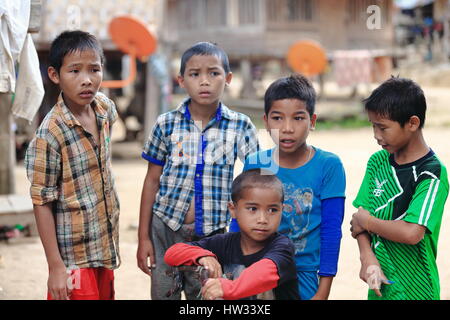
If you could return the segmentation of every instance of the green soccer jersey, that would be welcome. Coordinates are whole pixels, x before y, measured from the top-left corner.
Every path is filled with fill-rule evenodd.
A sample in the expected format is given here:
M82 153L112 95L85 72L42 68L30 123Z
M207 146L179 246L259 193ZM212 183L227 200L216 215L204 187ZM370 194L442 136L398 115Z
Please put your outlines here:
M417 245L411 245L390 241L375 234L371 234L371 246L387 279L395 282L390 285L382 285L381 291L384 299L439 299L440 295L439 277L436 262L438 240L444 205L448 195L449 189L447 170L432 151L422 158L412 163L401 165L396 164L392 156L384 149L372 155L368 162L364 178L357 196L353 203L356 208L361 207L369 211L374 217L385 220L401 220L425 226L427 230L424 237ZM370 289L368 299L379 299Z

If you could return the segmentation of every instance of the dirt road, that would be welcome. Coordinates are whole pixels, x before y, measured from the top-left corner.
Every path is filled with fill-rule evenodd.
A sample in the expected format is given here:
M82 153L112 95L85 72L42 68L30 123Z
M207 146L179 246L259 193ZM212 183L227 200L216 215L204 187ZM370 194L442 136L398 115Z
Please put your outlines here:
M354 211L351 205L361 181L368 157L379 148L372 137L371 128L364 129L311 132L310 143L321 148L335 153L339 155L345 167L347 178L347 190L346 213L344 223L338 274L334 281L330 299L366 299L366 285L358 279L359 261L356 242L352 239L348 230L351 215ZM116 272L116 299L149 299L150 281L137 267L135 259L139 202L142 183L146 170L146 162L135 158L135 160L114 160L113 167L121 203L120 242L123 264ZM39 238L25 238L8 244L0 243L0 254L3 258L0 262L0 299L44 299L46 291L47 267L43 250ZM450 205L447 204L441 229L438 253L438 264L440 271L442 299L450 299ZM424 130L426 140L445 164L450 165L450 150L448 142L450 135L450 128L431 127ZM15 169L17 194L28 194L28 184L23 167L19 165ZM263 146L268 147L272 145L263 132L261 138ZM128 152L140 153L138 145ZM238 165L235 172L240 172L242 166Z

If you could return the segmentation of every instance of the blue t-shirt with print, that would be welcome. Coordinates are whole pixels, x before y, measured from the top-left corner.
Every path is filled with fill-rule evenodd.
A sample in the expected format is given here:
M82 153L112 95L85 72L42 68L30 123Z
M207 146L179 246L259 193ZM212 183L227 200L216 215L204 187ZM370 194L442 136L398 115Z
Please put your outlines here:
M315 148L315 153L311 160L304 165L295 169L283 168L279 166L276 157L275 149L271 149L252 154L246 160L244 164L244 171L261 168L271 171L282 181L285 194L285 198L283 214L279 229L280 233L288 236L294 242L297 271L318 271L320 263L320 228L322 215L321 200L340 197L345 197L345 174L343 166L338 156L330 152Z

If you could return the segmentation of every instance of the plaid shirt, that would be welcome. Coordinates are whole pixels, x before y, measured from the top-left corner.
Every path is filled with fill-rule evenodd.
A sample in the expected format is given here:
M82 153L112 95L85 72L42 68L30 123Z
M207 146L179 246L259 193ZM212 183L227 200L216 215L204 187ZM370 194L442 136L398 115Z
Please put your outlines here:
M28 178L31 183L30 193L34 205L42 205L53 202L57 241L62 258L67 268L82 268L103 267L111 269L117 268L120 263L118 244L118 230L119 204L111 169L110 133L112 124L117 118L117 112L114 103L101 93L97 93L93 104L100 136L100 145L96 146L92 135L84 130L80 123L65 105L61 95L56 104L43 120L27 150L25 160Z
M159 116L145 145L142 157L150 162L163 166L159 189L153 208L153 213L157 215L174 231L180 228L191 203L195 206L195 228L197 235L207 235L228 225L230 217L227 207L230 196L235 160L239 157L243 163L247 155L259 150L255 127L247 116L230 110L224 105L220 103L215 116L202 131L202 124L193 122L188 107L189 99L187 99L175 110Z

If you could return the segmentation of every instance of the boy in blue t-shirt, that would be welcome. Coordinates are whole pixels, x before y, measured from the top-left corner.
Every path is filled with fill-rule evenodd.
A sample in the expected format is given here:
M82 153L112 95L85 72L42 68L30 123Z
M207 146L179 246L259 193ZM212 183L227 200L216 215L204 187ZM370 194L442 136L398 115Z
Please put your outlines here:
M314 112L316 94L314 88L306 78L299 74L275 80L265 92L265 110L264 121L277 147L273 149L255 153L247 158L244 165L244 171L256 168L263 168L272 172L283 182L286 197L279 232L288 236L295 244L295 256L301 300L318 299L328 299L333 278L336 274L341 238L341 228L344 212L345 188L345 174L343 166L338 156L307 144L306 140L310 131L315 128L316 116Z

